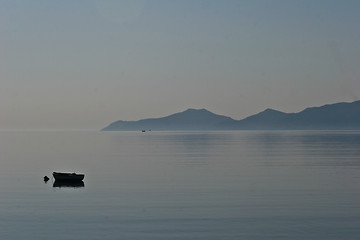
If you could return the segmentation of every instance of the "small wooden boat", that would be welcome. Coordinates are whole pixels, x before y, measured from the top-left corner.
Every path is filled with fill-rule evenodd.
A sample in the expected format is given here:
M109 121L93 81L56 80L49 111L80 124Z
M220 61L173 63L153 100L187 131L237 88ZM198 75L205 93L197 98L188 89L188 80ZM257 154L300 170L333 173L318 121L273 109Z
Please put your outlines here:
M53 172L53 177L58 181L82 181L84 178L84 174L68 173L57 172Z

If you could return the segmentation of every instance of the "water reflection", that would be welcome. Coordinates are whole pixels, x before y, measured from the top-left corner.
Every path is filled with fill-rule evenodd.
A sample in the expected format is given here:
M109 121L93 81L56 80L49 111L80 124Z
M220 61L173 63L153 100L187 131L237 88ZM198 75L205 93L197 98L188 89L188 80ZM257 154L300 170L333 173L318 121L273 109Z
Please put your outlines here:
M85 185L83 181L56 181L53 183L53 187L56 188L81 188L85 187Z
M245 137L248 150L252 148L257 151L252 154L257 155L258 159L262 159L263 164L283 166L287 165L308 166L317 166L330 167L328 166L356 167L360 167L360 162L358 157L360 153L360 136L358 131L261 131L248 133Z
M218 155L219 155L230 150L229 148L234 140L234 136L232 133L219 131L217 132L198 131L180 132L175 131L163 132L158 132L154 131L149 134L143 134L127 132L121 132L105 133L113 139L111 142L113 144L109 150L108 148L108 152L117 153L116 159L119 156L123 156L124 152L130 151L134 145L137 150L133 149L138 159L144 158L148 162L152 156L155 161L159 157L158 152L167 157L166 162L168 163L171 161L176 164L183 165L208 165L212 160L214 161L218 160ZM158 154L151 156L147 153L154 151ZM132 153L130 157L134 157L134 153Z

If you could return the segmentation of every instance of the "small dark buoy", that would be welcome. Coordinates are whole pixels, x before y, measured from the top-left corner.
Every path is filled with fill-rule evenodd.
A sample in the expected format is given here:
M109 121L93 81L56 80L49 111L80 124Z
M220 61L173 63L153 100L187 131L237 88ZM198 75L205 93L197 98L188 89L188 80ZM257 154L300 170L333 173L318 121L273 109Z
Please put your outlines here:
M44 175L44 180L46 183L49 179L49 177L45 176Z

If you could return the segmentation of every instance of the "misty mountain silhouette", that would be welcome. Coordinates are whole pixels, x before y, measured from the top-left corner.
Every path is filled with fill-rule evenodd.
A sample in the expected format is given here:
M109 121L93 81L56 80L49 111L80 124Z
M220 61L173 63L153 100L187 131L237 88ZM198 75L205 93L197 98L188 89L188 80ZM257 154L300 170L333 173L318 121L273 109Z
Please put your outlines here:
M330 104L319 107L311 107L297 113L285 113L277 110L269 109L241 120L235 120L229 117L215 114L205 109L189 109L183 112L173 114L165 117L159 118L145 119L137 121L117 121L102 129L104 131L138 131L143 129L162 130L308 130L333 130L360 129L360 101L356 101L351 103L340 103Z
M127 131L147 129L156 130L215 130L230 129L229 126L235 126L239 122L229 117L228 117L215 114L205 109L195 110L197 109L188 109L182 112L173 114L165 117L159 118L145 119L137 121L117 121L110 124L110 125L103 129L105 131Z

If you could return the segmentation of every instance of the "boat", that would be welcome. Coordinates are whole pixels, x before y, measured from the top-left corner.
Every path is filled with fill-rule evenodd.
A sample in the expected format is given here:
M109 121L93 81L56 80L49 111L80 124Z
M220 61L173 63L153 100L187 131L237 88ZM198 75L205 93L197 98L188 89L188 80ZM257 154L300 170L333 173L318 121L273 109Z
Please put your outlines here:
M83 181L63 181L55 180L54 184L53 182L53 187L56 188L81 188L85 187L85 185Z
M70 173L57 172L53 172L53 177L58 181L82 181L84 178L84 174Z

